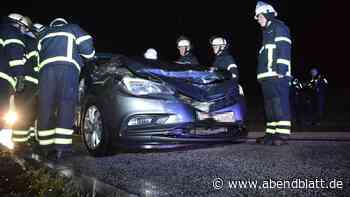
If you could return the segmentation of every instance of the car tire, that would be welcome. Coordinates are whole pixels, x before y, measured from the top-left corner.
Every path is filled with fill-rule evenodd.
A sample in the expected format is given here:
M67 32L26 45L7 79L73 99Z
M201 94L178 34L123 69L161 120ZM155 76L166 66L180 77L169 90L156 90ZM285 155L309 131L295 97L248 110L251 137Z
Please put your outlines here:
M105 122L106 120L104 117L103 109L101 105L93 99L89 99L86 103L84 108L84 112L82 117L81 132L84 144L89 153L93 156L97 157L101 157L110 155L111 145L110 130ZM92 115L92 113L95 114L96 115ZM95 118L92 116L96 116Z

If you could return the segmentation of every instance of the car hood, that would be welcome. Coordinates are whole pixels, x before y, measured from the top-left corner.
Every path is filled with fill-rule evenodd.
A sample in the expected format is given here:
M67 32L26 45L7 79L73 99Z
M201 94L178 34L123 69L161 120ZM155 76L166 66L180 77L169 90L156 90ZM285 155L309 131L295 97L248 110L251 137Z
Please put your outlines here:
M225 72L218 73L216 72L209 72L207 67L200 66L184 65L180 64L170 63L164 63L159 61L140 59L129 59L125 66L137 75L144 78L151 79L160 80L166 83L170 86L175 89L180 93L191 98L202 102L207 101L215 100L227 96L231 96L236 95L231 91L227 91L233 89L232 85L233 81L229 74Z

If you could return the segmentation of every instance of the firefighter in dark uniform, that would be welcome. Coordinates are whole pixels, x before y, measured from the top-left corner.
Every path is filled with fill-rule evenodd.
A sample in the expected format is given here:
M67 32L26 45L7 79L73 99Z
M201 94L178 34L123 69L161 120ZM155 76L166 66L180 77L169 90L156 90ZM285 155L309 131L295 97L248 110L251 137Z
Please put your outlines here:
M292 120L299 124L301 120L302 99L302 97L303 83L297 78L293 78L290 85L290 96L291 110Z
M50 23L50 25L40 39L38 44L40 64L39 65L40 72L39 85L39 114L37 127L39 140L44 156L50 157L54 156L54 160L71 155L72 151L72 139L74 119L74 112L78 97L79 74L84 64L82 58L89 59L93 59L95 52L92 37L88 34L76 24L69 24L65 19L57 18Z
M192 52L192 50L193 46L188 38L184 36L180 36L177 41L177 48L179 51L180 56L177 60L176 63L183 64L199 65L198 59L196 57Z
M25 37L26 53L26 58L27 60L24 66L24 78L23 82L21 89L18 89L15 98L16 111L20 116L20 120L14 125L13 130L13 138L22 142L29 141L32 145L36 145L35 134L35 121L37 118L37 104L38 82L39 71L38 66L39 54L37 49L37 45L38 41L36 35L40 29L36 29L36 26L31 26L31 31L27 32ZM30 24L31 24L30 18L26 17Z
M210 39L210 43L212 47L213 51L215 55L215 59L213 63L213 67L210 69L213 71L218 71L222 70L230 72L234 83L231 89L229 89L228 94L230 95L234 95L236 99L237 98L239 93L239 89L238 82L239 76L238 67L234 59L230 53L229 50L229 44L227 41L227 39L221 36L214 36Z
M262 88L264 99L264 104L267 122L264 137L257 139L257 143L273 145L282 145L287 143L288 138L291 133L291 121L289 97L289 85L291 78L291 41L289 29L282 21L276 19L277 13L272 6L266 3L259 1L257 4L255 12L255 18L263 29L263 40L262 47L259 52L257 74L257 78Z
M9 108L10 99L11 95L17 90L19 90L23 80L24 66L26 62L25 53L25 40L24 34L28 29L28 23L22 15L15 13L9 14L4 23L0 28L0 41L1 45L0 52L0 100L1 116L3 117ZM26 148L20 143L25 141L25 139L19 138L15 135L20 135L23 133L13 133L14 136L12 140L16 143L15 151L19 151L24 148ZM4 128L4 123L2 123L1 127Z
M319 70L317 68L313 68L310 70L311 80L308 82L307 87L309 88L310 98L310 108L312 119L312 124L315 125L320 125L321 121L323 117L325 105L326 89L327 91L328 82L326 78L320 74Z

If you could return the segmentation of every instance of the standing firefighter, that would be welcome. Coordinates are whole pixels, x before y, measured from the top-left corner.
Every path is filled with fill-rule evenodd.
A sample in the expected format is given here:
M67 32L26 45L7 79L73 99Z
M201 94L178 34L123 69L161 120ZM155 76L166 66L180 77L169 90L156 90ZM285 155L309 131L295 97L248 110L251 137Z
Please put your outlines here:
M38 26L31 25L31 31L27 32L25 37L26 53L26 58L27 60L24 66L23 80L21 86L17 91L15 98L16 111L20 116L20 120L14 125L13 130L13 136L14 140L27 141L31 142L32 146L35 141L35 130L34 128L37 117L37 100L38 78L38 64L39 56L37 48L37 34L40 29L35 28ZM25 17L27 21L31 24L30 18Z
M72 153L72 139L74 119L74 112L78 96L78 91L79 75L80 71L83 66L83 61L82 57L88 59L93 59L95 51L93 45L92 37L89 35L76 24L69 24L65 19L57 18L50 23L50 26L40 38L38 45L40 61L39 67L40 71L39 90L39 105L38 132L39 142L45 156L50 157L55 156L55 159L59 159Z
M193 47L190 41L187 37L183 36L180 36L177 41L177 47L179 51L180 56L176 62L176 63L183 64L199 65L199 63L196 57L192 52L192 49Z
M24 34L28 29L29 23L23 16L19 14L14 13L8 15L4 24L0 28L0 97L1 117L2 119L9 108L9 102L11 94L16 91L20 91L22 85L24 70L24 66L26 62L25 53L25 43ZM20 151L25 148L24 143L26 140L26 136L21 133L13 133L13 140L16 144L15 151ZM6 117L14 121L15 116L11 117ZM3 128L6 126L2 125L0 126Z
M312 68L310 71L311 80L309 81L307 85L310 90L309 89L310 97L310 102L309 106L310 110L309 111L312 118L312 124L315 125L320 125L321 122L324 114L325 102L326 94L327 90L328 82L325 77L321 74L317 68Z
M255 18L263 29L263 40L262 47L259 52L257 74L257 78L262 88L264 99L264 104L267 122L265 136L257 139L257 143L273 145L280 145L285 144L291 132L291 124L289 96L289 83L291 79L291 40L288 27L281 21L276 19L277 13L271 5L258 1L255 12Z
M239 91L238 82L239 76L238 67L233 57L232 56L229 52L229 44L225 38L220 36L214 36L210 39L210 43L212 47L213 51L215 55L215 59L213 63L213 67L212 70L219 70L217 71L223 70L228 71L231 73L233 80L234 83L232 88L228 91L229 95L231 93L235 94L235 97L238 96Z

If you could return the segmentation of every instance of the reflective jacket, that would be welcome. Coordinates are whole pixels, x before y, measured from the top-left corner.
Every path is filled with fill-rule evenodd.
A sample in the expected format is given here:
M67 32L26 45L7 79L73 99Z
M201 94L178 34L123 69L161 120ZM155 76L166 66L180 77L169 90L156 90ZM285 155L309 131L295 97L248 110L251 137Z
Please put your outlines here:
M41 69L45 66L52 64L70 64L75 67L80 71L83 65L82 57L89 59L93 58L95 53L92 37L83 30L77 25L73 24L67 24L65 25L61 25L48 28L44 34L40 38L38 43L39 57L39 69Z
M261 80L278 77L280 75L287 77L291 80L291 40L289 30L287 26L282 22L278 20L274 19L269 21L266 28L264 28L263 33L263 41L262 46L259 52L258 64L257 71L257 79Z
M7 80L14 88L16 83L14 77L23 75L24 71L24 64L26 63L25 52L25 46L24 35L18 29L14 27L10 24L4 24L0 26L0 78Z
M214 61L213 66L219 70L227 70L232 73L232 78L238 80L239 75L238 68L238 67L234 59L227 50L224 50L222 53L216 56Z

